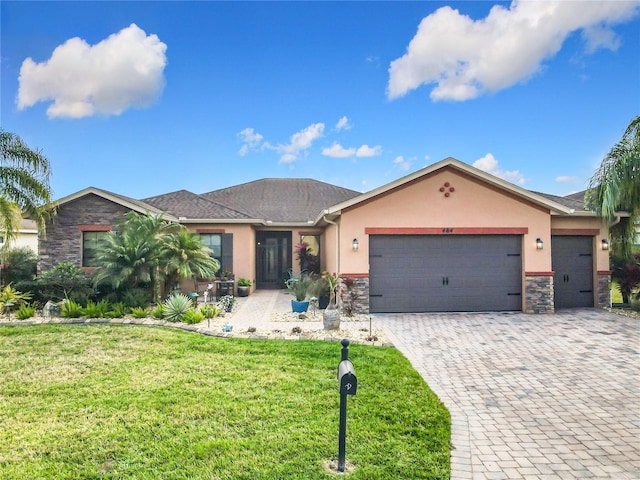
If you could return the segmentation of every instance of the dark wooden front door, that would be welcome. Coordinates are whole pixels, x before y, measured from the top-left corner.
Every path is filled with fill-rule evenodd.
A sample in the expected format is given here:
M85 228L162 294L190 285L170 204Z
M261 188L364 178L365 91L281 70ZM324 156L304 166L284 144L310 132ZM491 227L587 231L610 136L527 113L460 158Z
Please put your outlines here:
M292 236L291 232L283 232L265 231L256 233L256 288L271 289L284 288L284 281L287 277L287 272L292 266Z

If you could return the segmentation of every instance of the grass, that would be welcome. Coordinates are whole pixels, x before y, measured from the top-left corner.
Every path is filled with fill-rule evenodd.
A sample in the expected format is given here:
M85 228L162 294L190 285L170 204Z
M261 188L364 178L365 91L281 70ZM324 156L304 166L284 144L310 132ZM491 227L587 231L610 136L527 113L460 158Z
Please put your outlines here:
M329 342L220 339L170 329L113 325L45 325L37 326L0 327L0 479L9 479L324 479L449 479L450 415L405 358L393 348L352 345L349 352L358 377L358 392L348 400L347 466L353 469L341 476L326 466L337 459L339 394L336 377L341 345Z

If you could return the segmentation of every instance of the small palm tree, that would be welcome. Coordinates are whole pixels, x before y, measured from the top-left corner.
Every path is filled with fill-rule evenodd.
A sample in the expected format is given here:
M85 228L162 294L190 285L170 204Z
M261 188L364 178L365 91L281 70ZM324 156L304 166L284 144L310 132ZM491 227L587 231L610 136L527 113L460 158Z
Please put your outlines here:
M161 262L164 267L166 276L166 286L173 286L180 278L199 277L204 278L213 277L220 267L219 261L211 256L212 251L201 242L199 235L190 233L184 228L180 228L180 230L169 234L164 238L163 247L162 258ZM194 280L195 289L197 290L197 285Z

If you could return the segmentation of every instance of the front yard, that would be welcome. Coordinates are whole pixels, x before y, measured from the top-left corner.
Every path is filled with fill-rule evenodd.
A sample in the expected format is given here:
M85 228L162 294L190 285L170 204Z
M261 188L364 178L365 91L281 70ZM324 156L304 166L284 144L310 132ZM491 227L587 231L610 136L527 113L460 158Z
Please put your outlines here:
M181 331L149 327L110 325L46 325L38 326L0 327L0 367L2 387L0 393L0 477L18 480L40 478L73 479L326 479L338 477L332 464L337 458L339 395L336 374L340 356L340 343L309 341L273 341L213 338ZM450 414L400 353L393 348L352 345L349 352L358 376L358 395L348 398L347 479L449 479Z

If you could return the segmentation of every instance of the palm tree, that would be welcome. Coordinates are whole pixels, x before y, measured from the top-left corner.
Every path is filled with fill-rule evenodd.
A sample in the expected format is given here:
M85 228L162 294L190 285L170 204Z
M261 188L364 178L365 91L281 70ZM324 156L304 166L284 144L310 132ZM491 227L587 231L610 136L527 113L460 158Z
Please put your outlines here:
M36 221L40 230L44 229L45 223L53 212L48 205L51 201L51 192L49 181L51 171L49 161L41 152L30 149L18 135L7 132L0 127L0 227L7 239L5 243L5 249L9 246L10 242L17 237L20 223L24 215Z
M160 262L163 247L163 236L177 227L163 219L161 215L143 215L132 211L125 214L125 220L118 224L115 230L109 233L98 249L96 256L97 267L94 279L96 285L108 283L116 290L123 287L136 288L149 284L153 284L156 301L159 296Z
M640 115L634 118L627 128L622 138L609 152L603 160L599 168L590 179L587 203L595 212L607 219L612 220L615 216L615 212L625 211L629 213L629 217L623 219L611 229L612 245L618 255L628 259L631 255L631 247L635 233L635 229L640 221Z
M205 278L214 276L220 267L219 261L210 256L212 251L201 242L199 235L190 233L183 227L179 231L168 234L164 240L164 246L161 263L165 270L166 286L174 285L179 279L193 277L196 291L198 286L195 281L195 277Z

